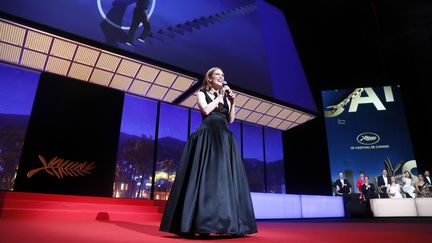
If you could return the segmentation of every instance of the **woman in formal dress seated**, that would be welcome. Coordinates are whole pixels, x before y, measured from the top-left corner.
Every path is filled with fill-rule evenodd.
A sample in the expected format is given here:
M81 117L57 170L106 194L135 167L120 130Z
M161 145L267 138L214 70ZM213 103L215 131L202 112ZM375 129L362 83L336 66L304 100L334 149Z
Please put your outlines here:
M419 180L415 183L415 188L417 193L417 197L420 198L428 198L432 197L432 194L430 189L431 187L431 185L424 180L424 176L421 174L419 174L418 177Z
M404 173L404 177L402 179L402 189L405 194L407 198L414 198L416 197L415 193L414 182L412 178L411 174L409 171L405 171Z
M390 186L387 189L387 194L390 196L388 197L394 199L403 198L401 192L400 194L401 189L399 184L395 182L397 181L396 180L395 176L391 176L391 182Z
M364 179L365 175L363 171L362 170L359 174L359 178L356 183L356 187L358 188L360 194L359 197L360 201L364 200L363 199L363 195L362 186L363 185L365 180Z

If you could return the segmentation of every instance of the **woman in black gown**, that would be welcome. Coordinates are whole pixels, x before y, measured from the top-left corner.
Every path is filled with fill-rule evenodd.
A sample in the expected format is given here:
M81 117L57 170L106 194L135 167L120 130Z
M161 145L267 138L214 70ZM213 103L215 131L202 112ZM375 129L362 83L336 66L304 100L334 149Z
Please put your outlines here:
M202 114L203 118L201 125L190 137L184 149L176 175L164 213L160 227L161 231L169 232L184 236L219 234L235 236L256 233L257 228L248 183L241 156L233 134L227 127L228 122L233 123L235 116L235 96L228 86L223 86L224 76L223 72L219 67L214 67L207 72L202 89L198 92L197 97L198 106Z

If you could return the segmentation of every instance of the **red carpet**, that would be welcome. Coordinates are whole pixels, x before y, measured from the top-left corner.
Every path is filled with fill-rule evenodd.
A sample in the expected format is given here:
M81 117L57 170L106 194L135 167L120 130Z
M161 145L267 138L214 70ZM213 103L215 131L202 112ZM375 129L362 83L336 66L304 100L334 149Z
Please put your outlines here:
M9 193L0 193L0 242L146 242L180 242L193 241L200 242L209 240L183 239L167 233L159 232L158 228L163 202L144 200L118 199L52 195L25 193ZM429 242L431 236L432 220L428 218L420 218L416 219L397 219L345 220L341 219L258 221L259 233L241 238L212 238L211 240L235 242L331 242L399 242L403 241L416 242ZM106 221L95 220L98 216Z

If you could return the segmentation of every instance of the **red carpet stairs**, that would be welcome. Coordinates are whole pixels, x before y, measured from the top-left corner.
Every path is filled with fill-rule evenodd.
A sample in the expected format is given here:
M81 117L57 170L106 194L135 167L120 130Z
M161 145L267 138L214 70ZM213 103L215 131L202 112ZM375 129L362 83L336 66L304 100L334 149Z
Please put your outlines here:
M14 192L0 192L0 218L14 218L37 219L62 220L85 220L118 221L139 222L160 221L166 202L164 201L139 199L128 199L96 197L46 194Z

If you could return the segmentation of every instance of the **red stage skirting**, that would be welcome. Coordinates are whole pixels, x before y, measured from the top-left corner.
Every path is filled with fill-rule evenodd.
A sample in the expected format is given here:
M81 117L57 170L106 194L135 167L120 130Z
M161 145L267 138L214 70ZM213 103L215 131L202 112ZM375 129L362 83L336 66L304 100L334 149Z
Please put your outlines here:
M165 202L160 201L125 199L40 194L32 193L0 192L0 242L147 242L182 242L191 241L191 239L185 239L166 233L157 231ZM233 242L255 243L262 242L361 242L398 242L406 240L413 242L429 242L431 236L432 218L402 218L401 219L351 220L332 219L310 220L290 220L258 221L259 233L242 238L218 239ZM192 240L200 242L204 240Z
M136 222L155 221L160 221L166 201L128 199L110 198L82 196L60 195L32 193L4 192L0 192L0 218L8 218L43 219L60 220L113 220L120 221L124 220Z

